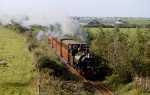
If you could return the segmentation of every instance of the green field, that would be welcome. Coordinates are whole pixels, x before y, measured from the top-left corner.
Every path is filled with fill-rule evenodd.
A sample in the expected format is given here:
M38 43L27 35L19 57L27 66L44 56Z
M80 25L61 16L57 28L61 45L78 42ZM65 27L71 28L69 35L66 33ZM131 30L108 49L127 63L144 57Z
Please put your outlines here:
M15 32L11 30L0 27L0 63L0 95L36 95L35 88L33 85L33 81L35 74L35 72L33 72L34 66L33 68L32 62L33 64L32 56L28 50L26 44L26 40L22 35L18 34Z
M147 19L141 19L143 18L139 19L141 18L137 19L127 19L128 23L131 24L146 25L150 24L150 19L145 20Z

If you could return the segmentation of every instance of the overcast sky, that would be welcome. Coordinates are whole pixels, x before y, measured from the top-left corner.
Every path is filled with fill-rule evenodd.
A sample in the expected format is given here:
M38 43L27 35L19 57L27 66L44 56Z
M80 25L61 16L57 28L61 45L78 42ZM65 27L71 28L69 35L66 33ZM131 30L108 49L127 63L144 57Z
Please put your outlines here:
M150 0L0 0L0 14L34 14L32 13L39 15L39 13L42 14L46 14L48 13L52 15L54 14L57 15L64 14L70 16L99 16L103 17L110 16L108 17L117 16L136 17L150 17Z

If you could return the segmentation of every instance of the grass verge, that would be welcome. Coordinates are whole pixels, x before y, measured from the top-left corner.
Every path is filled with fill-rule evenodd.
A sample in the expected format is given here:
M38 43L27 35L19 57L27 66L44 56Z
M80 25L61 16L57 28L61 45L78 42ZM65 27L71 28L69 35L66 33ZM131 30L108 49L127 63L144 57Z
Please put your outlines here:
M15 31L1 27L0 28L0 65L0 95L36 95L35 88L33 84L32 84L35 74L34 70L33 72L34 66L31 64L33 63L32 56L28 50L26 46L26 40L23 36L16 33Z

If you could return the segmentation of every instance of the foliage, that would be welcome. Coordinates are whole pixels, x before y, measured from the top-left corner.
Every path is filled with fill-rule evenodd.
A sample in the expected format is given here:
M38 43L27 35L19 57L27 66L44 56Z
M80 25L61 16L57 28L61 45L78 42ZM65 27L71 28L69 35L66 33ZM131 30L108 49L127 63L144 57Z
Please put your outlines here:
M114 74L117 75L116 80L117 78L117 82L125 83L131 81L135 75L136 74L141 74L142 72L144 73L150 71L149 68L150 68L149 63L150 62L149 59L150 59L149 54L149 50L150 34L149 30L144 28L143 29L139 28L135 29L130 29L120 28L120 29L117 27L113 29L108 29L100 27L101 28L87 28L88 31L91 35L90 40L92 51L99 56L107 60L108 61L108 65L110 65L113 69ZM140 68L137 68L137 65L142 65L142 67L138 66ZM146 65L143 64L146 63ZM139 72L141 73L136 73ZM136 67L135 65L136 63Z
M132 61L134 69L136 73L136 74L141 75L147 76L144 74L150 75L150 63L149 65L150 61L150 55L149 57L150 53L149 51L150 47L150 32L148 31L141 31L141 29L138 29L137 32L136 38L134 42L135 43L130 44L132 45L133 45L133 46L130 51L132 51L132 54L130 53L132 56L130 60Z

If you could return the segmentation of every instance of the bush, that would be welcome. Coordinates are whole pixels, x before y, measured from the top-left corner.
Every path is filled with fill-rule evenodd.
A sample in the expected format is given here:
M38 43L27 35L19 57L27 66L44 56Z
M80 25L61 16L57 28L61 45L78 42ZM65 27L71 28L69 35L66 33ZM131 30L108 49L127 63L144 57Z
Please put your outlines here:
M101 29L100 27L99 30L95 38L91 43L91 47L93 52L101 58L104 58L107 62L109 66L113 69L113 73L118 76L118 81L123 82L123 83L130 82L132 79L132 71L133 71L131 63L129 58L131 57L128 54L129 46L128 39L128 35L120 31L119 28L116 27L113 31L103 31L102 27Z

